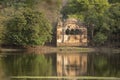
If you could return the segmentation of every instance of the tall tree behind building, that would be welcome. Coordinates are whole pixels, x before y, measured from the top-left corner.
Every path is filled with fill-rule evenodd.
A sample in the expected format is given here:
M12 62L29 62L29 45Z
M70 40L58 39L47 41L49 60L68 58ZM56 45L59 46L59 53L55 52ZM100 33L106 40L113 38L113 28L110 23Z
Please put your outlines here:
M111 3L120 3L120 0L107 0Z

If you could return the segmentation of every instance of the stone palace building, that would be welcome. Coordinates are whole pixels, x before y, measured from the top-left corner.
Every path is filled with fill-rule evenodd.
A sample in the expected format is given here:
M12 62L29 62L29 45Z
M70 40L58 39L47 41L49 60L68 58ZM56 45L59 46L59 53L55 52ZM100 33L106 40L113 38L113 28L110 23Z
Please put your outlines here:
M87 46L87 29L85 25L81 22L73 18L69 18L64 21L65 22L60 21L58 22L57 27L57 46Z

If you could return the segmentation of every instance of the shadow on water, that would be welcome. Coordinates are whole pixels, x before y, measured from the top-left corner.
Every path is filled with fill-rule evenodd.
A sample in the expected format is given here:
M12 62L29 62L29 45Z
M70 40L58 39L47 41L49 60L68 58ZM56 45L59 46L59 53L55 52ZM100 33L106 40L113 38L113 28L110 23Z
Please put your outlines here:
M14 54L6 55L8 54L3 55L3 53L0 57L0 80L90 80L88 79L95 80L100 80L106 78L108 78L108 80L113 77L118 78L120 79L120 54L118 53L114 54L98 53L99 52L93 53L81 53L76 52L72 53L62 53L58 52L60 53L42 54L34 54L36 53L30 54ZM70 77L71 77L71 79L67 79ZM9 78L12 77L11 79Z

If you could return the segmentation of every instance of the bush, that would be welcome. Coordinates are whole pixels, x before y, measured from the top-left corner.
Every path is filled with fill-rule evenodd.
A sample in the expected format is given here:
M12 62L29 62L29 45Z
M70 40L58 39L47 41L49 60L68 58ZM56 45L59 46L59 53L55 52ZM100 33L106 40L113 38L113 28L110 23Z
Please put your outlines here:
M14 16L12 17L14 18L9 19L6 24L6 31L7 31L5 35L5 41L7 44L18 45L24 45L22 46L31 45L45 45L43 44L47 41L50 41L51 40L52 28L49 22L44 16L41 12L34 11L30 9L27 9Z
M0 15L0 46L3 42L3 38L5 30L3 25L4 23L5 17Z
M107 39L107 36L102 33L98 32L94 37L94 42L99 45L104 44L104 43Z

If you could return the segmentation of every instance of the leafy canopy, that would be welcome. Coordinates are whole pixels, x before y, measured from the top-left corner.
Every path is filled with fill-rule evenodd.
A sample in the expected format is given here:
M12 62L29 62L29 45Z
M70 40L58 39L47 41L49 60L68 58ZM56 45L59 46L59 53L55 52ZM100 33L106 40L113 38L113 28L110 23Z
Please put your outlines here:
M49 22L41 12L34 11L30 9L27 9L23 11L18 13L18 14L9 19L6 24L6 29L5 40L8 44L23 45L45 45L43 44L47 41L50 41L51 39L51 33L52 35L51 29L52 29L50 24Z
M119 31L120 33L120 3L118 3L111 5L111 6L108 10L108 15L110 18L110 23L109 23L111 30L112 33L116 34L120 34Z
M69 0L68 4L67 5L63 7L62 13L65 18L68 17L74 17L84 21L84 17L86 16L87 12L88 11L93 9L96 10L96 11L102 13L100 12L104 12L104 10L108 5L109 7L109 4L107 0Z

